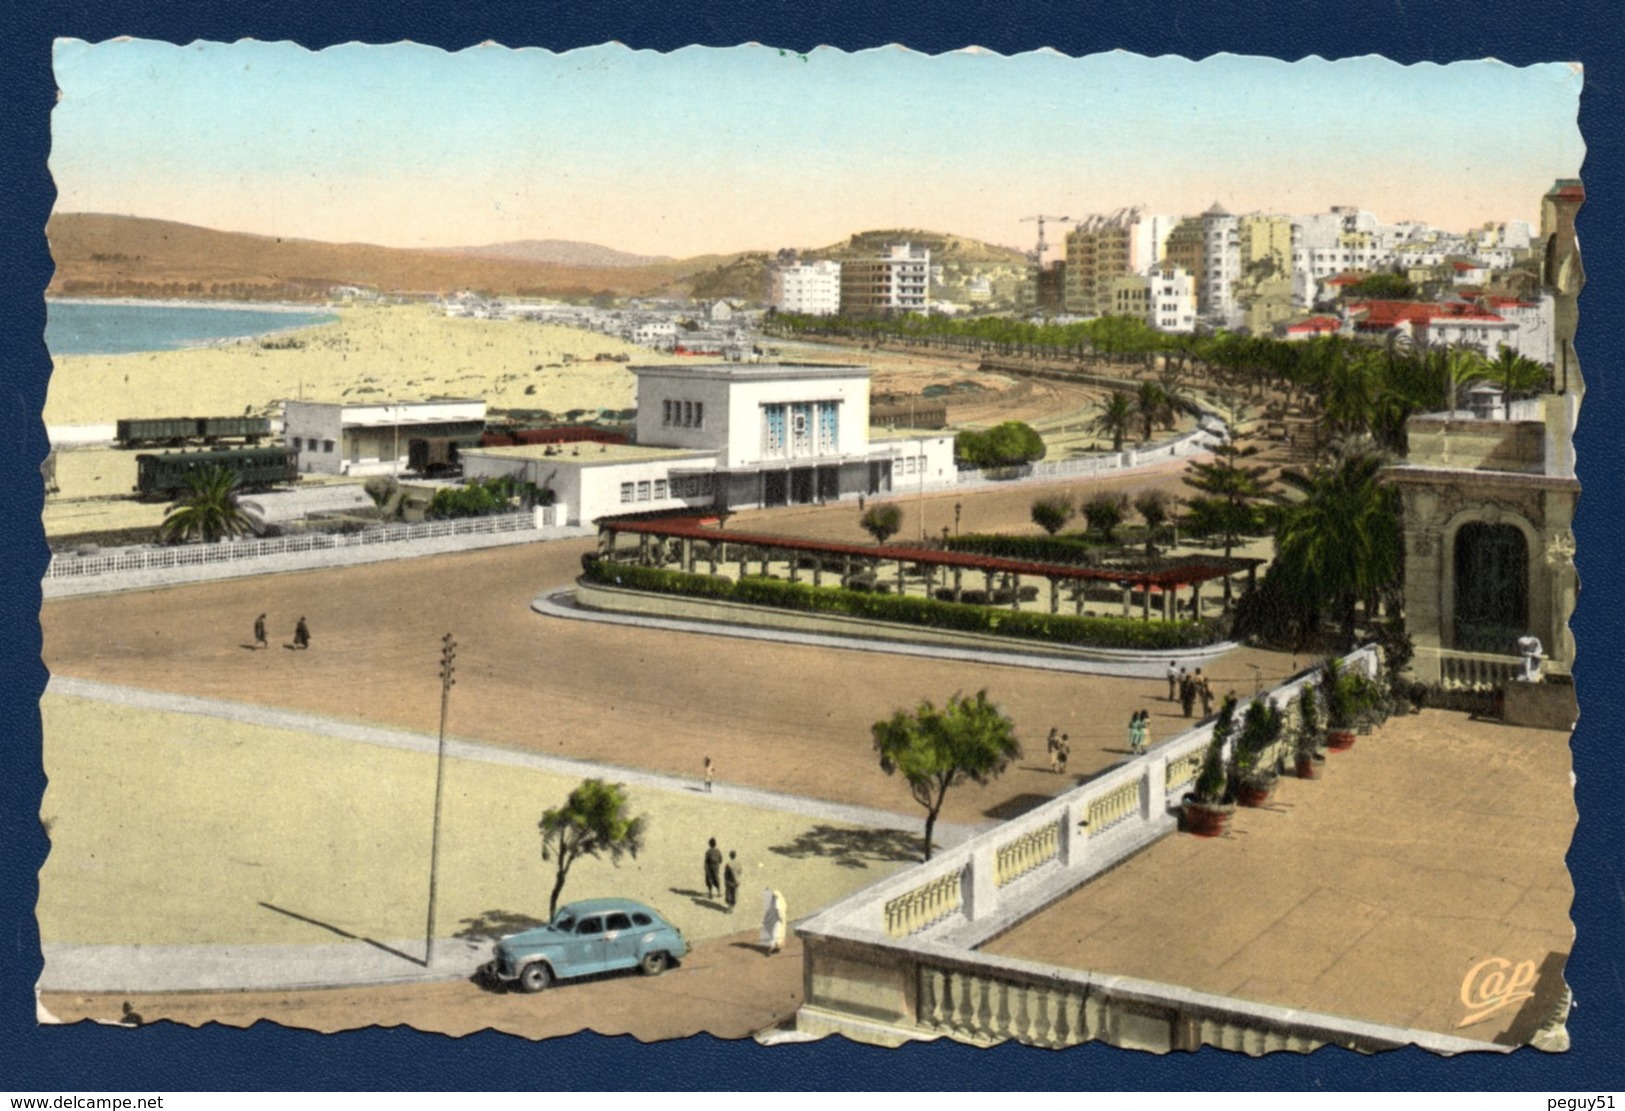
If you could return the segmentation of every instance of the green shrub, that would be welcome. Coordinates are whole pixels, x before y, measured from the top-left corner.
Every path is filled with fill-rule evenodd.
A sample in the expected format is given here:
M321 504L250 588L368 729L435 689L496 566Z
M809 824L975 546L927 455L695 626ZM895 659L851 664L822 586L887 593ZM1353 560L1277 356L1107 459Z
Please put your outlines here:
M584 580L657 593L718 599L797 612L837 614L915 626L1105 648L1163 650L1198 647L1218 640L1217 627L1209 622L1149 622L1131 618L1079 616L1022 612L887 593L865 591L823 587L749 575L735 583L722 578L599 560L584 568Z

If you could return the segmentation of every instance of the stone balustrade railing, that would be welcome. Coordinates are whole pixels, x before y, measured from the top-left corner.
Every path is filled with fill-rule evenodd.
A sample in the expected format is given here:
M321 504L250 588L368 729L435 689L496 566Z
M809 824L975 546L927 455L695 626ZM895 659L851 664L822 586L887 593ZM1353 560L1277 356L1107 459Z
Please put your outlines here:
M1438 658L1441 684L1448 688L1467 689L1496 689L1514 680L1521 670L1521 661L1518 657L1495 654L1466 652L1445 649L1438 651Z
M1267 1017L1275 1012L1221 997L1202 997L1171 985L1140 985L1138 1003L1113 1002L1100 986L1110 979L1036 965L1031 976L1010 973L1022 963L983 955L974 948L1176 829L1175 811L1195 778L1213 731L1207 721L1033 810L824 910L797 927L807 946L810 988L804 1014L839 1029L842 991L835 986L868 968L887 985L880 995L889 998L886 1040L944 1033L974 1041L1018 1040L1039 1045L1066 1045L1092 1038L1155 998L1171 1020L1150 1043L1213 1044L1256 1052L1306 1048L1331 1043L1378 1049L1415 1038L1382 1039L1376 1026L1354 1035L1349 1021L1298 1015L1289 1023ZM1266 764L1290 758L1297 695L1319 676L1313 669L1267 692L1289 718L1282 739L1262 756ZM1344 657L1344 665L1377 676L1378 652L1369 646ZM827 959L837 971L820 979L819 963ZM1118 1044L1139 1044L1147 1039L1124 1035ZM1455 1049L1482 1045L1446 1038ZM865 1002L871 1020L880 1012Z

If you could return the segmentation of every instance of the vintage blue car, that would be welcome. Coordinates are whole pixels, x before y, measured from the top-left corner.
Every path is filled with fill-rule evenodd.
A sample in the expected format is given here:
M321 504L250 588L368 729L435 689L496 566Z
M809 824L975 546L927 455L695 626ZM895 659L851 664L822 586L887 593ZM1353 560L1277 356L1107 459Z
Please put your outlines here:
M559 908L549 924L502 938L496 945L494 959L481 969L490 980L506 983L516 982L526 992L541 992L554 981L622 969L639 968L645 975L657 975L688 953L688 945L680 930L643 903L625 899L604 898L579 901Z

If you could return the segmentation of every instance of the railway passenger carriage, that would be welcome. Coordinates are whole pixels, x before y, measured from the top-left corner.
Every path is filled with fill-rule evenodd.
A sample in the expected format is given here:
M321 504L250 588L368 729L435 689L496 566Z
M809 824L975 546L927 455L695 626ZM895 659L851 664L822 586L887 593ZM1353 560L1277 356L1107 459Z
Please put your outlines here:
M223 467L238 475L240 489L254 490L296 482L298 477L297 452L284 446L137 455L137 493L142 498L161 499L174 497L189 490L189 477L211 467Z

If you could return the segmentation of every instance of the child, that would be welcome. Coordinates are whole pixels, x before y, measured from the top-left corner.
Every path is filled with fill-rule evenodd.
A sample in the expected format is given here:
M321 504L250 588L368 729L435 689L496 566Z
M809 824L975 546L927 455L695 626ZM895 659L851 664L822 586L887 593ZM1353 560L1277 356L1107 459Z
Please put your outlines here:
M712 759L707 755L704 759L704 775L705 791L710 794L713 788L714 774L714 767Z

